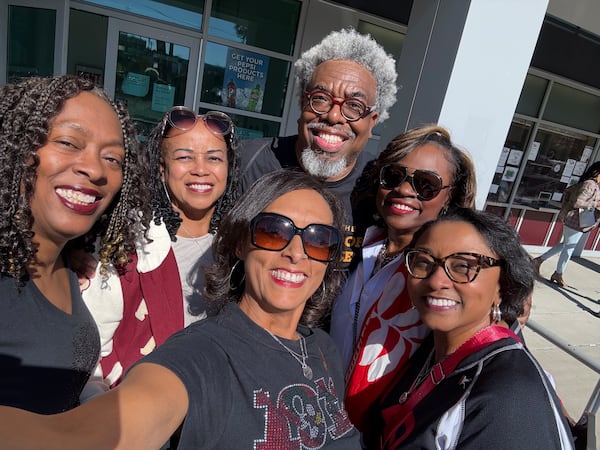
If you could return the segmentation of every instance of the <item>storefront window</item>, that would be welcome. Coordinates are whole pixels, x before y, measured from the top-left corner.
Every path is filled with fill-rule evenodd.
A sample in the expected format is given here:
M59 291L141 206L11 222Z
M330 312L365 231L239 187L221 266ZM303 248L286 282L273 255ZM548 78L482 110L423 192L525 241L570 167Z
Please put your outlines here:
M301 2L296 0L264 0L260 2L253 2L241 0L213 0L211 16L209 22L209 35L261 48L288 55L293 55L294 45L301 7Z
M500 157L488 196L488 201L505 203L509 201L510 195L515 185L515 182L523 156L532 128L532 124L527 121L516 121L511 124L506 142Z
M235 133L238 139L242 140L263 137L271 137L278 136L279 132L280 124L279 122L266 120L235 114L231 114L227 113L232 119L235 125ZM203 114L210 109L205 108L200 108L199 114Z
M557 83L555 83L552 88L543 116L545 120L596 133L600 132L600 96L592 94Z
M542 78L528 73L516 108L516 113L538 118L542 103L548 84L548 80Z
M281 117L290 68L290 62L267 56L258 53L214 43L207 43L203 79L201 101L217 105Z
M8 52L7 71L7 81L11 82L21 77L36 76L49 76L53 74L54 64L56 17L56 10L15 6L8 6L8 37L7 48Z
M522 179L519 185L515 196L514 203L538 208L542 207L559 209L564 189L577 182L589 164L595 142L594 138L575 133L569 133L564 130L545 127L539 129L530 147Z
M176 1L168 0L84 0L88 2L147 17L181 26L188 27L193 29L200 30L202 22L202 16L204 8L204 1L194 0L178 0Z
M149 131L173 105L183 105L185 100L185 92L190 54L190 48L172 43L130 33L120 32L117 58L115 100L127 103L128 109L138 128L138 133L142 136L147 135Z

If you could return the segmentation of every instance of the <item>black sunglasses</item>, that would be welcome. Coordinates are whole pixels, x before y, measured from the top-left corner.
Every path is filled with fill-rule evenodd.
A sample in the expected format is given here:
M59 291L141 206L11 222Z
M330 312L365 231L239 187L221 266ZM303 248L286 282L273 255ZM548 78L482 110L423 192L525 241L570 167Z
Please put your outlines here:
M206 126L212 133L223 136L227 135L233 132L233 122L229 116L219 111L209 111L202 115L198 115L192 110L183 106L174 106L166 114L164 127L160 136L167 138L176 136L193 129L198 119L202 119ZM176 132L170 130L180 130Z
M408 173L408 168L398 164L388 164L381 167L379 175L380 185L385 189L391 190L399 186L404 182L408 180L419 200L426 201L432 200L439 194L441 190L451 187L451 185L443 185L443 181L439 174L431 171L417 169L411 174Z
M335 260L338 254L342 238L338 229L332 226L321 224L310 224L303 228L297 227L292 220L285 216L274 213L260 213L250 222L250 234L252 244L261 249L271 251L280 251L287 247L295 235L300 235L304 251L309 258L321 262L331 262Z
M504 261L480 254L467 252L460 252L449 255L443 258L437 258L426 251L413 249L405 253L407 269L413 278L422 279L427 279L432 275L438 266L443 268L446 274L453 282L462 284L474 281L481 269L504 265Z

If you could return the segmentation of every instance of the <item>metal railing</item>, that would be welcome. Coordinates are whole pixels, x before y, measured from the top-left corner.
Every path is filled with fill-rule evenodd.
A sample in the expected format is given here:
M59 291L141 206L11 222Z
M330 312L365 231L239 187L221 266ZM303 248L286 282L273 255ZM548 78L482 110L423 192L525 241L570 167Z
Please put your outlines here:
M600 363L592 359L577 349L569 345L569 343L551 331L536 323L532 318L527 321L527 327L563 351L579 361L600 375ZM597 425L597 416L600 405L600 379L599 379L586 406L581 416L586 418L588 426L587 431L587 443L586 450L597 450L597 441L596 437Z

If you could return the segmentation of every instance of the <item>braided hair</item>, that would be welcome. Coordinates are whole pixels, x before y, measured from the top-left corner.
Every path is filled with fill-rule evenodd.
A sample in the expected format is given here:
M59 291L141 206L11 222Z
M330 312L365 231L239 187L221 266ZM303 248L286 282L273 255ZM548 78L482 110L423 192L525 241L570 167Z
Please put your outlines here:
M34 218L31 211L30 202L34 192L39 162L38 149L46 144L52 120L60 113L66 101L77 96L80 92L89 92L106 101L112 107L120 122L125 150L122 187L110 205L86 236L76 239L91 243L100 237L99 256L102 272L106 273L107 264L121 265L127 262L127 254L135 250L135 241L141 231L147 228L150 218L145 188L145 165L138 160L138 146L133 125L124 107L111 101L104 92L89 81L70 75L51 77L31 77L0 88L0 194L1 198L0 215L0 274L19 279L24 276L28 265L35 261L37 249L32 240L34 235L32 228Z

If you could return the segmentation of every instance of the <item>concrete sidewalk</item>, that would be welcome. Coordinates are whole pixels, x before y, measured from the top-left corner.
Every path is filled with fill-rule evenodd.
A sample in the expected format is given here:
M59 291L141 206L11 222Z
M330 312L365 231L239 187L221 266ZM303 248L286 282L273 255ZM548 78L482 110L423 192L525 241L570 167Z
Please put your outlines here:
M547 329L600 365L600 258L574 258L569 263L563 276L569 287L561 288L548 280L554 271L559 256L555 256L543 263L540 270L541 279L536 282L533 299L531 318L538 325ZM560 349L527 327L524 335L528 347L542 365L555 379L559 396L573 418L578 419L582 413L599 379L600 375ZM595 417L600 421L600 413Z

